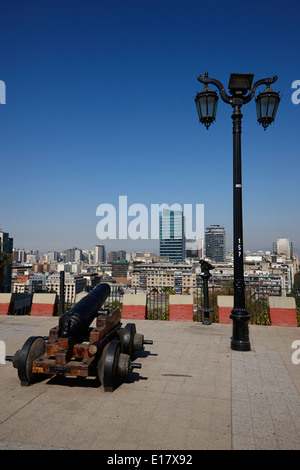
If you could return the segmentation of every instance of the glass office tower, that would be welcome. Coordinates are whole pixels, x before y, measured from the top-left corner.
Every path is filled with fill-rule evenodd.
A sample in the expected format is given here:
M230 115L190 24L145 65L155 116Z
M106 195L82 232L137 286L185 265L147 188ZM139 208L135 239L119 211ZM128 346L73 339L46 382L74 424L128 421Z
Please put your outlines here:
M164 209L160 218L160 256L165 257L169 257L170 261L176 261L180 262L184 261L185 255L185 243L184 220L183 212L178 210L172 210Z

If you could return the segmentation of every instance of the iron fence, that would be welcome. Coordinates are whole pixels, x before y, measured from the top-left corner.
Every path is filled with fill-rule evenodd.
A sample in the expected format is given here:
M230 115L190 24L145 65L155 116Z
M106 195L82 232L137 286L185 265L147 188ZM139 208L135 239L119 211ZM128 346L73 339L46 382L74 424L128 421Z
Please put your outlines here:
M151 292L147 294L146 301L146 319L165 320L169 320L169 292L160 292Z
M250 324L270 325L270 316L268 302L268 297L271 295L281 295L280 291L273 288L267 288L257 284L247 284L245 287L245 305L250 317ZM217 299L218 296L234 296L234 290L233 286L228 284L222 285L223 284L215 285L209 285L208 296L209 294L209 308L213 309L210 313L210 322L219 322ZM194 321L203 321L204 312L200 310L204 305L203 286L199 284L194 292Z
M270 325L270 318L268 300L268 296L279 296L287 294L280 287L276 286L267 286L257 283L246 282L245 289L245 298L246 308L250 315L250 324ZM146 319L169 320L169 296L175 293L171 288L156 287L146 294ZM211 322L219 322L218 313L217 297L227 295L234 296L234 291L232 281L214 281L209 283L208 294L208 305L211 310L209 314ZM183 295L193 295L193 319L197 322L202 322L204 317L204 295L202 282L199 282L197 286L189 293ZM14 315L28 315L30 311L32 299L32 294L15 294L17 300ZM106 301L104 307L109 308L119 307L122 314L123 298L124 290L116 286L111 286L110 296ZM76 302L64 302L64 312L71 308ZM300 326L300 306L297 306L297 317ZM59 315L59 294L58 296L57 315Z
M15 295L14 306L14 315L29 315L31 308L33 295L32 294L24 293L17 293L13 295Z
M111 290L109 298L106 300L105 305L108 308L112 308L119 307L120 309L121 314L122 314L123 300L124 291L118 287L111 287Z
M122 312L124 291L118 287L111 286L110 295L106 300L103 306L103 308L112 308L119 307L122 314ZM65 312L74 306L78 301L79 300L71 302L64 301L64 307L63 312ZM58 306L57 311L59 315L60 309L60 297L61 296L57 295L58 299ZM79 292L78 291L77 295L81 293Z
M268 296L280 296L285 294L278 286L266 286L256 283L247 282L245 288L245 298L246 308L250 315L250 324L270 325L270 318L268 300ZM169 320L169 296L173 294L172 289L162 290L161 287L157 287L147 294L146 319ZM218 311L217 297L221 295L234 296L234 289L231 282L226 281L225 283L219 282L218 284L214 283L209 284L208 295L209 296L208 303L211 310L209 314L211 322L219 322ZM184 295L193 295L193 321L202 322L204 317L204 295L202 283L198 283L197 287L193 288L193 292Z

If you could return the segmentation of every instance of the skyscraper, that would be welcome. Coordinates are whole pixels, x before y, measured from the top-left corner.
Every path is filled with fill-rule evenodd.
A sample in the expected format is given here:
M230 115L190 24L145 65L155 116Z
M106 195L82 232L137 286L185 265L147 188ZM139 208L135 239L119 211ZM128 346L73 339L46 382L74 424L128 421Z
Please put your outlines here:
M219 225L211 225L206 228L205 233L205 256L215 262L225 262L226 256L226 242L225 229Z
M105 246L103 245L95 245L95 263L104 263L105 261Z
M75 261L75 252L76 248L71 248L73 249L66 249L66 261L67 263L71 263Z
M165 257L169 257L170 260L175 261L183 261L185 257L185 243L184 220L183 212L178 210L173 211L167 209L163 209L163 213L160 217L160 256Z

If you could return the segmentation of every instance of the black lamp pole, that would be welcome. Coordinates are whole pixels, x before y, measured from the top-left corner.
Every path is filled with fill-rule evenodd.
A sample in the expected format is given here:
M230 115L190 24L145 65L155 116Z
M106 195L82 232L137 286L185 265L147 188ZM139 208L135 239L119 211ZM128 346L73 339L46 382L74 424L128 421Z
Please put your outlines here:
M223 84L215 79L209 78L206 72L204 77L198 76L200 82L204 83L205 87L203 91L197 94L195 100L200 122L208 128L215 119L218 98L217 94L208 88L208 84L213 84L218 88L222 100L233 107L232 122L233 120L233 225L234 265L234 306L230 316L233 321L233 329L231 341L231 349L241 351L247 351L251 350L248 324L250 317L245 305L245 288L243 262L243 226L242 203L242 182L241 159L241 142L242 116L241 109L242 105L248 103L254 96L257 86L264 84L268 87L256 97L257 106L258 120L263 126L265 130L274 120L280 99L279 94L275 92L270 88L270 84L276 82L277 76L256 81L252 87L253 74L231 74L229 85L231 96L226 93Z
M242 201L242 182L241 159L241 144L242 116L240 106L236 105L232 114L233 126L233 218L234 248L234 307L231 313L230 317L233 321L233 332L231 340L231 346L233 350L249 351L251 348L249 338L248 324L250 316L245 306L245 288L243 262L243 224Z

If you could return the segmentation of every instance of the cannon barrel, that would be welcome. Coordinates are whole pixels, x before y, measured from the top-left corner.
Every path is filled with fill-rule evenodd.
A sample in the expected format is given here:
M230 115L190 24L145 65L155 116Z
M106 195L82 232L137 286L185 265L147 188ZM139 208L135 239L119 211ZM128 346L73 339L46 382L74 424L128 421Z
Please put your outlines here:
M110 294L110 285L105 283L100 283L88 294L84 297L75 305L59 318L59 337L68 337L70 336L81 339L86 334L91 323L98 315L98 311Z

